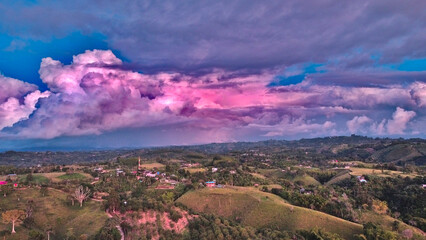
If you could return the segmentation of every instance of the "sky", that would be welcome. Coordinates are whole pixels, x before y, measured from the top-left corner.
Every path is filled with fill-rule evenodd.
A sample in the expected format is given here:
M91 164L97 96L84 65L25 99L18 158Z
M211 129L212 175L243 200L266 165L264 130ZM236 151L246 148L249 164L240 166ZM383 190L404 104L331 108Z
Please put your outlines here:
M425 138L426 132L426 2L422 0L334 1L329 0L307 1L167 1L38 1L2 0L0 4L0 149L65 149L112 148L199 144L217 142L252 141L275 139L294 139L357 134L375 137Z

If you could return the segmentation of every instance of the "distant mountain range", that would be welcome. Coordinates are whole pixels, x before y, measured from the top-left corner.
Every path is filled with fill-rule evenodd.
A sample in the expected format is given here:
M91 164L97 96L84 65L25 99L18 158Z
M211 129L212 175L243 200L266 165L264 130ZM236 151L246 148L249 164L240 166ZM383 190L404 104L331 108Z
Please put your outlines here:
M6 151L0 154L0 165L9 165L28 166L40 164L67 164L81 162L107 161L122 157L149 156L150 158L157 157L168 158L179 157L183 157L187 154L193 152L201 153L207 156L213 154L225 154L250 151L262 152L270 154L285 154L289 156L298 156L298 159L312 159L314 155L316 159L331 159L335 158L347 160L355 160L369 162L373 162L394 163L400 165L407 163L422 165L426 165L426 140L417 138L415 139L405 139L375 138L354 135L350 136L345 136L305 139L289 141L285 140L271 140L255 142L243 142L215 143L200 145L159 147L132 149L93 150L83 149L76 149L72 151L46 151L42 149L29 149L26 151ZM300 152L307 153L301 155ZM309 158L303 155L311 156Z

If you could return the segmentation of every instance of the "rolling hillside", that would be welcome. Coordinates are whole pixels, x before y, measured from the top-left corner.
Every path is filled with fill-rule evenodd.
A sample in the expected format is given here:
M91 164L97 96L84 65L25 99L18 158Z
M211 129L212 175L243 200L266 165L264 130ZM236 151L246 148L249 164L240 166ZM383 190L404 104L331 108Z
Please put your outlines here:
M102 203L91 201L84 203L83 209L76 205L70 207L66 194L58 190L53 189L49 189L48 195L44 197L40 194L39 190L34 188L15 191L4 199L2 195L0 202L0 208L3 212L5 210L18 209L25 210L28 200L34 200L34 212L35 228L42 232L50 225L54 231L51 237L56 238L55 236L61 234L66 234L66 232L71 232L78 236L85 234L91 235L96 233L103 225L108 217L106 213L102 210ZM27 239L29 230L21 225L16 227L16 234L7 238L13 240ZM0 230L11 230L11 224L6 224L0 221Z
M422 142L420 143L408 143L392 144L384 148L377 151L371 155L370 160L373 162L408 162L418 164L422 162L426 161L426 143Z
M327 214L312 210L291 205L285 202L279 197L269 193L262 192L254 188L232 187L233 188L215 189L207 188L200 190L188 192L180 198L177 201L198 212L212 213L239 221L243 224L260 229L266 227L276 229L292 231L300 229L311 229L315 227L319 227L331 232L336 233L347 239L351 239L354 234L362 233L362 226Z

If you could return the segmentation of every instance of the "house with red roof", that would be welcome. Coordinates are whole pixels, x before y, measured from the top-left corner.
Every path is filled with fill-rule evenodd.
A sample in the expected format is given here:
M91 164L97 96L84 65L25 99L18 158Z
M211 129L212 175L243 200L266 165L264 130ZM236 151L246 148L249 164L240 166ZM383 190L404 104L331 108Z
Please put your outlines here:
M216 182L214 181L208 181L210 182L206 182L206 186L212 188L216 186Z

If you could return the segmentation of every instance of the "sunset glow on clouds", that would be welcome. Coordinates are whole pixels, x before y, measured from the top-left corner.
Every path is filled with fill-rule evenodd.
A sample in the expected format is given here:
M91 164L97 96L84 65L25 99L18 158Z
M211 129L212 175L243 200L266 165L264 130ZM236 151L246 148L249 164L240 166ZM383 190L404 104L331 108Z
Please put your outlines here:
M397 1L360 1L340 3L325 0L312 3L290 2L269 4L253 1L215 1L207 4L198 2L107 2L101 5L77 1L71 3L15 1L0 3L0 59L0 147L16 146L34 140L49 147L53 142L80 145L96 143L98 147L109 147L185 144L231 141L277 139L356 134L385 137L424 137L426 117L426 51L424 47L426 28L425 1L413 1L403 6ZM77 6L84 5L84 12Z
M3 85L0 107L2 111L0 125L5 137L46 138L93 134L99 134L118 129L157 126L167 127L176 123L195 129L206 129L221 132L222 140L232 140L233 131L244 129L257 132L266 137L289 136L301 134L312 136L358 133L378 135L413 134L413 124L418 111L423 111L425 99L425 82L414 82L405 86L395 85L388 87L347 87L313 84L309 78L298 84L286 86L267 87L274 77L273 71L250 75L240 75L236 72L217 70L205 75L195 77L177 73L143 74L121 68L123 62L110 51L95 50L74 56L72 64L66 65L50 58L43 58L39 72L41 77L49 89L41 93L35 86L18 80L2 77L7 86Z

